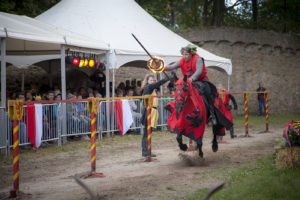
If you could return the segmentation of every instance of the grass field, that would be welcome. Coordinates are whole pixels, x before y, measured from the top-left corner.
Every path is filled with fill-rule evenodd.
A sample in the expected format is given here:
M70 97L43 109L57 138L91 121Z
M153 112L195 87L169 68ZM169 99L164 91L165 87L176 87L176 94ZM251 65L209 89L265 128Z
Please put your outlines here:
M269 117L269 123L270 127L275 126L282 126L283 129L283 127L288 121L292 120L299 121L300 119L300 114L291 114L287 115L275 114L270 114ZM265 125L265 117L263 116L259 116L251 114L250 114L248 119L249 121L249 126L258 126ZM238 115L234 117L234 122L235 126L243 126L244 124L244 116L242 115Z
M272 200L277 199L284 200L293 200L300 199L300 194L298 190L300 186L300 169L279 170L275 168L273 155L269 155L269 156L261 158L253 162L240 166L236 168L226 169L220 169L209 177L212 177L218 179L226 180L226 184L224 188L213 196L211 199L214 200L241 200L239 199L248 200ZM203 189L192 195L187 200L198 200L204 198L209 189Z
M300 187L300 169L292 169L284 170L276 169L274 155L269 155L269 156L257 159L257 160L235 168L227 169L219 169L211 175L210 173L210 178L225 180L226 184L223 189L213 196L211 199L216 200L232 200L237 199L250 200L272 200L276 199L293 200L300 199L300 194L298 190ZM270 127L282 127L283 129L286 123L291 120L300 120L300 114L288 115L278 115L270 115L269 121ZM249 115L249 126L265 126L265 118L254 115ZM200 190L196 193L191 195L187 200L196 200L203 199L210 189L209 188ZM244 115L235 116L235 126L240 127L244 125Z

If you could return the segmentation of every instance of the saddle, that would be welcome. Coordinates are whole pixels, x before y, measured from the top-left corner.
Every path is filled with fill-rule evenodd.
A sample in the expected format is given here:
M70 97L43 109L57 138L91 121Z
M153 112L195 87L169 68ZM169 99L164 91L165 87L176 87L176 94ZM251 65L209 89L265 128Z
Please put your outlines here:
M231 130L230 129L233 125L231 121L225 117L225 115L218 109L219 105L216 105L216 103L215 99L218 98L218 94L216 86L212 83L208 81L195 81L197 82L193 82L193 86L199 91L200 95L202 95L207 110L211 112L206 112L208 113L208 116L211 113L215 114L217 122L217 124L224 126L227 130Z

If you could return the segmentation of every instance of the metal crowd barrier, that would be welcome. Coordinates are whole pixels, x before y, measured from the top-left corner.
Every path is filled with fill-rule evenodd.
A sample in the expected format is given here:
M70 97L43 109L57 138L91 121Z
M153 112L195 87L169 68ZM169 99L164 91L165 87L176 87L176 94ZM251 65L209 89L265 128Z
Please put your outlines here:
M114 101L101 101L99 107L99 111L97 115L97 132L100 133L100 138L102 138L103 134L108 133L110 134L118 131L115 112L113 112L114 106L115 106ZM129 130L132 130L136 132L141 132L142 125L141 124L141 120L143 105L143 101L138 99L134 100L128 100L128 101L131 106L133 119L133 123L131 126ZM109 109L108 113L112 113L109 115L110 119L107 119L107 109Z
M81 102L77 102L67 103L66 106L66 115L67 128L66 133L62 133L61 135L62 137L71 136L80 136L90 134L90 131L91 121L89 112L87 110L87 101L83 101ZM63 117L61 113L63 112L61 112L59 116L60 116L61 120ZM61 125L60 127L60 132L61 130ZM59 121L62 122L62 120Z
M42 142L56 141L60 144L63 137L81 136L90 134L90 115L87 110L87 101L83 101L81 102L70 102L66 103L66 122L67 128L65 133L62 132L63 115L62 112L62 103L46 104L42 104L43 116L43 129ZM99 111L97 114L97 134L99 134L99 138L102 138L103 134L114 134L118 132L115 112L113 112L114 106L113 101L101 101L99 107ZM7 112L4 108L0 108L0 149L8 149L12 147L12 123L8 117ZM132 100L128 100L133 109L132 112L134 122L130 128L131 131L138 133L142 133L142 128L141 119L143 108L143 100L137 99ZM30 144L28 139L27 120L27 106L24 104L24 114L22 120L20 120L19 129L20 146L26 145ZM173 99L171 98L160 98L158 107L159 115L158 127L165 126L169 113L162 107L167 103ZM107 115L108 111L110 115ZM109 116L109 119L106 117Z

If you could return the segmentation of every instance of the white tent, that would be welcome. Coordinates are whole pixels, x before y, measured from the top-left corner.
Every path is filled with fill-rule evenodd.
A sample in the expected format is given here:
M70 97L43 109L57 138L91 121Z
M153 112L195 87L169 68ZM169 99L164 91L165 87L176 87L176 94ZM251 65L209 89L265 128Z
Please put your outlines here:
M151 54L160 56L164 58L166 63L170 63L176 61L180 58L180 48L190 43L190 42L174 33L162 25L144 10L133 0L62 0L56 5L44 13L37 17L37 19L59 27L62 27L73 32L88 36L95 39L100 39L110 44L112 51L109 68L118 68L121 66L133 61L145 61L149 59L143 50L134 39L130 33L134 33ZM225 72L230 76L232 72L232 67L231 60L217 56L199 47L198 52L206 61L206 65Z
M67 31L25 16L16 15L0 12L0 28L1 58L0 56L1 64L1 106L5 108L6 102L6 62L10 63L17 67L27 67L37 62L44 60L57 59L61 59L62 93L63 98L65 98L65 47L67 46L71 48L83 49L92 48L93 51L99 51L108 50L108 45L95 39L88 38L87 36L82 36L78 34Z
M7 62L12 64L17 67L22 68L27 67L33 64L44 60L57 59L61 58L60 54L61 44L71 46L93 49L98 49L107 50L109 45L96 39L92 39L88 37L59 28L53 26L29 17L16 15L0 12L0 38L6 38L6 49L10 54L5 58Z

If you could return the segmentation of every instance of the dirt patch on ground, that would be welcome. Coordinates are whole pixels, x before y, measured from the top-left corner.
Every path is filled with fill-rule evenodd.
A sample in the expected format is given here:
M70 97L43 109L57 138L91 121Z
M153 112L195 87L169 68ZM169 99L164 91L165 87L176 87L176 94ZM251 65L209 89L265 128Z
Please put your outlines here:
M243 134L243 129L237 129L238 137L230 140L229 136L224 136L227 143L219 144L219 152L213 153L211 149L211 134L208 132L203 144L204 159L199 158L197 152L193 152L183 153L178 149L175 137L167 132L158 132L154 134L153 141L153 150L157 155L157 160L153 162L145 162L141 155L140 142L141 136L133 135L126 136L113 141L109 137L97 143L97 172L102 172L106 177L100 178L80 179L101 199L184 199L190 194L202 188L212 187L222 181L214 176L215 171L221 168L226 168L235 167L264 155L274 152L274 146L276 139L281 136L281 129L272 130L272 133L266 133L262 134L257 130L253 129L250 132L253 137L247 138L241 137ZM51 149L59 149L57 151L47 153L47 150L43 149L38 152L25 152L20 162L20 191L31 194L25 199L89 199L89 195L77 184L73 178L74 175L80 175L86 173L91 169L89 159L89 144L87 138L86 140L77 142L80 147L70 150L62 149L59 147L52 146ZM0 165L0 194L3 196L8 193L12 186L12 168L10 160L4 160Z

